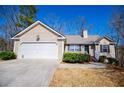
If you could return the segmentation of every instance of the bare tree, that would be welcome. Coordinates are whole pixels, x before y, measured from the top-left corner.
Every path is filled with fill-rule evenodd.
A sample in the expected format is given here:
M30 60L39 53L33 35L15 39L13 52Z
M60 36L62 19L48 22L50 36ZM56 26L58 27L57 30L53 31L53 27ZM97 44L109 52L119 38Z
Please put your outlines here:
M1 38L0 39L0 51L5 51L7 47L6 46L7 43L6 43L5 39Z
M61 19L61 18L54 14L51 14L47 15L44 19L45 23L49 25L50 27L59 32L63 34L68 34L66 33L73 34L80 34L81 35L83 30L86 29L90 30L93 26L91 25L87 25L86 22L85 18L81 16L77 17L76 19L70 20L66 20L66 21Z
M116 47L117 59L118 57L120 66L124 66L124 55L123 57L124 53L124 46L123 48L124 44L124 6L119 6L118 10L117 11L113 16L111 21L111 25L115 32L114 31L115 35L113 38L117 41L118 45Z
M119 10L115 13L114 13L112 21L111 19L111 24L115 31L117 31L117 34L121 36L124 41L124 6L120 6L118 9Z
M112 23L110 21L109 28L110 26L110 31L107 33L109 37L110 36L116 43L116 46L118 46L120 42L121 37L120 36L117 30L116 32L115 30Z
M85 30L86 30L90 31L93 27L93 25L88 25L86 19L82 16L78 16L77 18L72 21L71 21L70 25L71 23L71 27L75 29L75 34L77 34L82 35L82 31Z
M48 14L44 19L45 23L47 24L52 28L58 32L62 33L63 34L64 34L65 28L66 23L61 19L59 19L61 18L54 14Z
M11 41L11 37L15 35L15 34L19 32L19 30L16 25L17 22L19 21L18 16L18 12L17 7L19 6L0 6L0 19L3 20L2 24L0 26L2 32L3 30L3 35L5 36L2 36L6 39L7 43L7 50L12 50L13 44L12 39Z

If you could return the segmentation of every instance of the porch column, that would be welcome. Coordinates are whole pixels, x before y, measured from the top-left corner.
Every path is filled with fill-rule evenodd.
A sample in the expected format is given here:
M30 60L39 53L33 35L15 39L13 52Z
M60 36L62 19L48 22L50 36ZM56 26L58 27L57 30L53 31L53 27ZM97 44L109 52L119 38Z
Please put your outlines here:
M93 56L92 53L91 45L89 45L89 53L92 57Z
M84 45L81 45L81 53L85 54L83 53L85 53L84 50Z

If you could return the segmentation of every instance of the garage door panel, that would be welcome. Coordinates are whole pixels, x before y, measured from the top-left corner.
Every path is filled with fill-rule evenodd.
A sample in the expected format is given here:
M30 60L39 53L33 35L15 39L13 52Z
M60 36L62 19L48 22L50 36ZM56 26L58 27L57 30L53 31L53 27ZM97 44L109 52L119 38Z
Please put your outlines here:
M19 53L20 57L20 58L35 59L35 58L38 59L57 59L58 57L58 48L56 43L25 43L21 45L20 50L20 55Z

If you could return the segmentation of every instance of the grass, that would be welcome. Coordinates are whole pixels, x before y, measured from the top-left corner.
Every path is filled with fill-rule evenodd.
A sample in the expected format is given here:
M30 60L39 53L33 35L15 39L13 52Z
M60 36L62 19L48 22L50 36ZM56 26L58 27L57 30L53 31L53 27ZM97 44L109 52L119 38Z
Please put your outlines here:
M89 69L73 68L59 68L55 73L53 78L52 81L51 81L49 86L52 87L105 87L124 86L124 70L110 69Z

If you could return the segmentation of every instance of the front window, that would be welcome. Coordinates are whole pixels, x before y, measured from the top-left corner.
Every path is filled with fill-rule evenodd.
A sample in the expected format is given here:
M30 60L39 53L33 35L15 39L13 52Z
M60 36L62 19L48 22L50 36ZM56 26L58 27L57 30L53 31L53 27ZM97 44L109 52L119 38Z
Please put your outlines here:
M80 45L69 45L68 50L72 52L77 52L81 51L81 49Z
M100 46L101 48L101 52L109 52L110 50L109 49L109 45L102 45Z

